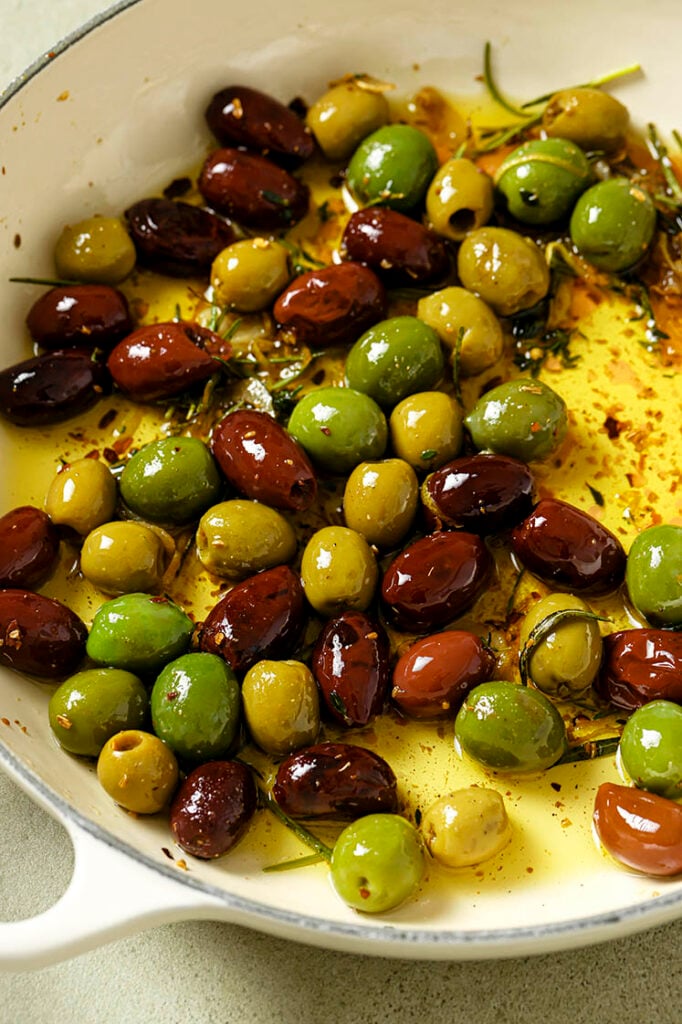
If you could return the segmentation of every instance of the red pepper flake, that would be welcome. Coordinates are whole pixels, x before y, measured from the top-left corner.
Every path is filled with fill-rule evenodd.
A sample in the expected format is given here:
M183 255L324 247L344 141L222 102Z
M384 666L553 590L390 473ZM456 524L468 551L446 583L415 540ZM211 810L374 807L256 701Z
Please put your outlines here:
M1 717L3 718L0 718L0 723L1 721L4 726L11 727L11 723L9 719L5 717Z
M320 431L326 436L330 436L331 434L331 430L329 427L323 426L324 427L320 427Z
M175 700L178 696L178 692L176 691L169 691L166 696L166 700L171 701Z
M63 729L69 730L72 726L72 722L68 717L64 715L59 714L55 717L58 723Z
M623 428L623 424L619 423L613 416L607 416L604 422L604 427L610 440L613 440L618 438Z
M371 895L371 891L364 887L360 887L359 892L360 896L364 899L368 899Z
M18 233L14 235L13 244L16 249L20 248L22 243L22 239L20 234Z

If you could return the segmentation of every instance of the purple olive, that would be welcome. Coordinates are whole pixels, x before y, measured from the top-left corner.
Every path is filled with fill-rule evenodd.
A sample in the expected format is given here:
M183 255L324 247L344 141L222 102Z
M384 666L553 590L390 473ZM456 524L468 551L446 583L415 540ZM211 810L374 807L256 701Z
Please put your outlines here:
M533 476L525 463L507 456L492 454L476 454L455 459L445 464L427 477L422 487L422 498L425 506L441 523L483 535L496 533L514 526L530 514L533 508Z
M160 273L175 277L198 276L207 274L215 257L236 239L232 226L215 214L187 203L158 198L148 198L135 203L125 213L129 233L135 245L138 263Z
M195 768L179 787L170 807L170 824L173 835L183 850L198 858L213 859L223 855L237 843L244 833L257 808L257 791L251 772L243 763L235 761L210 761Z
M65 348L71 346L95 348L109 348L133 330L133 323L125 296L115 288L102 284L75 284L52 288L37 299L30 309L26 319L27 326L32 339L41 347L46 349Z
M361 264L350 262L307 272L296 278L279 296L273 308L273 315L280 326L293 332L300 343L315 347L352 343L371 326L384 318L386 310L386 296L383 286L373 271Z
M346 226L341 243L342 251L347 258L367 265L375 271L379 277L394 285L421 283L440 280L447 273L450 263L448 251L443 239L420 223L397 211L386 207L375 206L366 208L353 213Z
M349 610L328 621L319 635L313 651L311 667L327 708L333 717L346 725L365 725L371 717L381 712L387 693L390 676L390 647L384 628L362 612Z
M318 817L354 818L373 813L398 813L397 781L393 771L385 760L370 750L350 744L327 742L304 748L287 757L279 767L273 789L273 796L284 812L293 817Z
M603 660L594 688L615 706L628 710L634 710L653 700L665 700L682 705L682 634L673 631L650 628L621 630L603 638Z
M85 625L75 613L58 601L24 589L0 589L0 662L16 670L47 679L61 678L72 674L78 667L85 655L87 632Z
M115 384L134 401L145 402L174 397L193 385L204 383L219 370L219 364L200 346L213 342L221 352L221 358L229 358L229 346L209 329L193 323L173 322L146 325L139 328L118 344L109 355L107 365Z
M59 534L48 515L43 511L32 506L20 506L0 517L0 587L33 588L42 582L55 566L59 551Z
M286 167L294 167L311 157L315 148L313 138L306 126L292 110L271 96L253 88L232 84L214 95L205 112L207 124L222 145L249 149L259 153Z
M300 221L308 210L309 188L283 169L261 156L226 147L215 152L204 162L197 185L208 204L220 213L232 218L244 227L267 231L286 229Z
M13 423L23 426L51 425L80 414L97 402L109 385L109 377L104 367L94 359L91 351L83 348L66 348L43 354L16 364L0 372L0 413Z

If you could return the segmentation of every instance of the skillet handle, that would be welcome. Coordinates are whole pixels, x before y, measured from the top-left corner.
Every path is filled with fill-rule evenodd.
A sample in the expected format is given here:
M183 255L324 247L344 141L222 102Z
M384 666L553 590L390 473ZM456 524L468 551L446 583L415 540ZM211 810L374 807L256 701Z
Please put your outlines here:
M20 921L0 922L0 970L15 971L35 969L68 959L96 947L153 926L189 918L216 918L225 915L225 906L220 900L176 882L151 868L133 860L117 849L94 837L75 823L63 821L74 847L74 871L67 890L52 907L35 917Z

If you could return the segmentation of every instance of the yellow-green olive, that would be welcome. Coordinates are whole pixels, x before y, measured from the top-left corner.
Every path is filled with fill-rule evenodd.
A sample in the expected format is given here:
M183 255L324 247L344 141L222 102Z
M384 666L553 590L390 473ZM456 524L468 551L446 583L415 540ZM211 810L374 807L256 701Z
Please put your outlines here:
M259 502L242 499L233 499L213 506L201 517L196 536L197 552L199 559L206 569L218 576L235 580L243 579L252 574L290 561L295 556L297 543L293 528L280 512Z
M256 312L267 308L286 286L291 278L287 250L279 243L261 237L238 240L228 246L217 255L212 264L210 277L215 301L219 306L225 306L240 312Z
M113 521L95 528L86 537L81 550L80 565L83 576L99 589L108 594L115 595L138 592L153 592L158 590L169 561L171 538L165 545L160 532L145 524L133 521Z
M311 671L301 662L293 660L278 661L264 660L255 664L245 675L242 686L242 696L244 713L249 730L254 741L266 752L281 756L313 743L317 736L320 727L319 704L317 685Z
M374 594L378 577L378 570L375 557L369 545L361 534L347 527L329 526L319 530L312 536L304 550L301 567L301 577L307 601L322 615L331 616L350 609L364 611L369 605Z
M428 391L411 394L393 408L389 422L391 443L395 455L409 464L419 473L432 471L456 456L461 449L463 433L463 416L461 407L452 396L438 391Z
M364 84L360 81L348 80L334 85L309 108L306 120L326 158L333 160L343 160L350 156L360 141L386 123L389 118L389 107L383 92L371 88L371 82Z
M492 213L494 202L494 192L492 180L467 158L452 158L442 165L431 182L426 195L426 213L430 225L437 233L454 241L462 241L469 232L486 224Z
M458 252L457 267L460 280L464 287L480 296L499 316L512 316L537 304L548 293L550 282L549 270L542 250L528 239L506 228L484 227L467 235Z
M427 849L436 860L449 867L456 868L472 866L493 857L505 847L511 838L512 831L503 798L498 791L483 787L473 786L465 789L461 789L439 799L425 811L420 826Z
M115 284L127 277L135 265L136 253L134 245L121 220L113 217L94 216L72 225L65 225L57 241L54 254L56 269L59 276L70 280L109 284Z
M118 732L106 742L100 753L97 764L97 775L100 783L108 794L122 807L137 814L154 814L161 810L175 791L178 780L178 765L174 754L163 741L151 733L134 729Z
M45 510L54 523L69 527L84 536L113 517L116 505L117 493L115 478L105 463L88 457L74 461L59 472L50 484L46 497Z
M602 642L598 622L590 616L590 610L584 602L571 594L557 593L546 596L533 605L523 620L519 638L519 652L523 652L534 629L550 616L560 612L576 611L583 614L574 616L567 615L547 623L547 632L532 643L527 661L528 679L539 689L549 695L566 700L585 692L595 679L602 659Z
M394 547L405 537L412 523L416 511L418 496L418 481L413 468L402 459L394 458L376 462L363 462L354 469L347 480L343 501L344 514L347 526L361 534L368 543L383 547Z
M560 91L552 96L543 113L542 126L548 136L569 139L585 150L603 150L611 152L623 144L629 120L628 109L614 97L600 89L587 87L578 87Z
M452 286L425 296L418 302L417 316L435 330L444 346L451 351L451 359L456 362L461 376L475 376L496 363L503 353L504 341L501 324L492 309L479 297L461 287Z

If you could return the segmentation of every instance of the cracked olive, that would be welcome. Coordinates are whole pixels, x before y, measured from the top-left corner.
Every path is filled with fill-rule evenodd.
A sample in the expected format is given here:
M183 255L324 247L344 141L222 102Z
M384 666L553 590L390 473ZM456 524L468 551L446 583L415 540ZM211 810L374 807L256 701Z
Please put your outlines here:
M346 474L362 461L378 459L383 455L387 440L387 423L381 408L370 396L351 388L325 387L308 393L296 405L288 423L288 431L318 466L332 473Z
M362 817L345 828L334 845L331 864L331 878L336 892L352 908L369 913L381 913L397 907L414 893L422 877L424 869L424 853L420 835L411 822L396 814L376 813Z
M306 119L308 125L324 154L329 160L343 160L349 157L360 142L369 135L385 125L389 118L389 105L382 92L370 89L353 80L347 80L334 85L309 108Z
M203 566L215 575L232 580L241 580L258 571L288 562L295 556L297 543L293 528L281 513L259 502L239 499L233 499L213 506L206 511L200 520L196 535L197 555Z
M391 441L394 453L409 464L419 473L435 469L456 456L461 449L463 429L463 415L459 403L451 396L439 391L427 391L413 394L405 398L393 408L389 420Z
M153 734L136 729L117 732L103 746L97 762L97 775L100 783L107 793L123 808L137 814L154 814L161 810L170 799L178 783L178 766L175 756L167 745Z
M457 267L461 284L468 290L477 294L500 316L512 316L537 304L549 292L550 280L549 270L542 250L531 241L509 229L496 227L484 227L467 234L458 251Z
M304 549L301 565L301 578L307 600L322 615L331 616L347 609L365 611L373 598L378 576L376 558L364 537L354 530L340 526L326 526L315 532Z
M138 591L153 592L159 589L163 575L168 564L172 541L169 536L167 545L159 532L144 524L132 521L113 521L97 527L86 536L80 554L80 566L83 576L99 589L108 594L116 595Z
M452 158L441 166L430 183L426 196L426 213L430 225L436 233L457 242L462 241L470 231L481 227L487 223L493 211L493 184L490 178L478 168L474 162L466 158Z
M656 212L654 204L648 193L627 178L612 178L594 185L581 195L573 210L570 223L571 240L580 254L600 270L617 273L628 269L636 264L646 252L653 237L656 224Z
M351 157L347 170L347 182L354 197L362 206L383 204L399 211L408 211L421 202L438 167L437 153L427 135L412 126L403 124L391 124L378 129L362 141Z
M555 93L549 101L543 113L542 126L548 136L568 139L576 143L584 150L601 150L612 152L623 144L629 120L628 109L614 97L598 88L586 87L576 87Z
M676 704L665 700L655 700L634 711L624 727L619 746L619 754L622 767L637 787L670 799L678 799L682 794L682 708Z
M668 524L662 524L645 529L634 539L627 557L626 572L626 583L630 599L637 610L652 625L667 628L679 628L682 624L682 527Z
M55 524L69 527L84 536L113 517L116 505L117 491L115 478L106 464L96 459L82 458L62 468L50 484L45 501L45 510Z
M568 139L551 138L547 139L534 139L519 146L506 157L495 175L495 185L506 201L509 213L522 224L544 225L553 223L568 215L579 195L587 188L592 178L591 166L581 149Z
M435 330L444 346L449 350L451 361L462 376L475 376L496 363L503 354L504 339L501 324L492 309L478 296L458 286L451 286L426 296L418 301L417 316Z
M598 621L591 617L589 607L578 598L569 594L551 594L542 598L534 604L524 618L519 637L519 651L523 652L532 631L549 616L558 612L577 611L582 615L568 616L549 627L547 632L532 645L528 663L528 677L537 688L546 694L563 699L569 699L582 693L591 686L599 669L602 656L602 644Z
M432 328L415 316L397 316L377 323L363 334L350 349L346 359L346 378L350 387L368 395L381 406L393 406L408 395L432 387L442 376L444 361L439 338Z
M134 245L123 224L118 218L95 216L64 227L56 243L54 257L58 275L68 280L110 284L117 284L129 275L136 263L136 253Z
M503 797L495 790L486 787L472 786L441 797L425 810L420 826L428 852L440 863L448 867L458 868L476 865L497 855L510 841L512 832Z
M115 734L123 730L144 728L149 706L147 693L140 679L132 673L119 669L102 667L78 672L63 682L54 693L49 704L49 720L51 728L60 745L70 753L83 756L97 757L105 743Z
M110 600L102 605L95 614L86 646L88 656L97 663L145 675L158 673L166 664L183 654L188 649L194 626L192 620L175 604L166 597L155 597L141 593L131 593Z
M400 543L410 528L416 512L418 497L418 481L413 469L405 460L393 458L377 462L364 462L355 467L346 483L343 499L344 516L347 526L364 536L369 544L390 548Z
M215 257L211 267L210 277L215 303L241 312L256 312L266 309L288 284L291 276L287 251L282 245L266 238L258 237L236 241L225 248Z
M206 445L197 438L180 436L164 438L148 443L129 459L120 478L121 495L127 506L139 516L150 521L177 525L186 523L200 515L217 500L220 489L220 477L217 466Z
M242 685L242 695L245 718L252 738L266 752L276 755L286 755L300 748L314 743L320 728L319 701L318 691L313 675L306 665L296 660L274 661L264 660L257 663L246 673Z
M565 437L568 426L567 405L554 390L540 380L528 378L519 378L501 384L482 395L464 421L477 448L528 461L546 458L559 447Z

